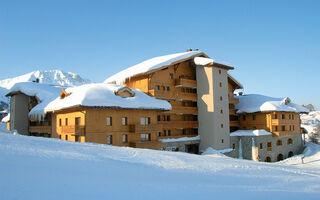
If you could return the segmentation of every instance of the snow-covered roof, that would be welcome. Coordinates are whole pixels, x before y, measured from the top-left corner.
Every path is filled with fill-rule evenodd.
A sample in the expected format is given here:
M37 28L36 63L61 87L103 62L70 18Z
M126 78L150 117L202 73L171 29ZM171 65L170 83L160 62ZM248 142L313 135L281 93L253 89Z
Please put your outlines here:
M58 97L47 105L44 111L48 112L65 109L67 108L80 106L85 107L101 107L116 108L139 109L166 110L171 110L171 104L164 100L159 100L153 97L147 95L141 91L132 89L134 93L134 97L128 97L124 98L115 94L119 89L123 88L123 86L112 84L107 84L101 83L99 84L88 84L80 86L68 88L64 91L69 95L63 98Z
M195 141L200 140L200 135L193 137L188 137L174 138L164 139L160 139L158 140L165 143L172 142L182 142L191 141Z
M10 113L4 117L1 121L1 122L6 123L10 121Z
M119 72L116 74L108 78L103 82L108 83L110 83L123 84L127 78L146 73L160 68L166 66L173 64L178 61L196 56L202 55L206 55L202 52L198 51L188 51L190 52L186 52L173 54L162 56L152 58L135 65L124 70Z
M20 82L22 83L17 83L10 89L8 94L6 95L9 96L20 92L22 93L29 96L33 96L37 97L40 102L34 108L33 107L29 113L29 116L36 119L40 119L39 120L43 118L45 113L44 109L48 104L50 102L56 98L64 88L59 86L54 86L45 84L30 82Z
M230 136L259 136L272 135L272 133L266 131L266 130L261 129L259 130L238 130L234 132L230 133Z
M238 114L243 113L266 112L267 111L291 112L302 113L307 113L310 111L304 107L294 103L291 103L289 98L275 98L257 94L250 94L248 95L242 95L236 96L234 97L239 99L239 103L235 105L235 107L238 111L237 112Z

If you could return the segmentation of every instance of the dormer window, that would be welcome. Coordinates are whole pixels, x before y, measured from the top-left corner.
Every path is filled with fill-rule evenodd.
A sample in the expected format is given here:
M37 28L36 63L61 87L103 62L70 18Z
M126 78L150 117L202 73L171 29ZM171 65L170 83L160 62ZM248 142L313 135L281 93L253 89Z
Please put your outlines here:
M115 92L115 95L122 97L122 98L133 97L135 96L135 92L134 91L133 92L131 88L127 87L123 87L119 89Z
M60 99L63 99L71 94L72 93L68 93L63 89L60 94Z

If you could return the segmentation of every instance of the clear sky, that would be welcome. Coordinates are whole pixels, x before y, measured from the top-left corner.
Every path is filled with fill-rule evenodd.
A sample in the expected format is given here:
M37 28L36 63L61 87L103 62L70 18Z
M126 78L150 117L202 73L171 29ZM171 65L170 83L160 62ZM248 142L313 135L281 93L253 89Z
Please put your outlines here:
M117 1L97 0L56 0L52 1L38 0L0 0L0 79L10 78L36 70L55 69L70 71L97 82L101 82L116 72L150 58L173 53L182 52L189 48L197 48L218 61L223 61L233 64L235 68L231 73L245 88L245 93L258 93L276 97L290 97L294 102L302 104L311 103L320 108L319 78L320 74L319 64L320 54L320 1L300 0L233 1L229 0L222 1L180 0Z

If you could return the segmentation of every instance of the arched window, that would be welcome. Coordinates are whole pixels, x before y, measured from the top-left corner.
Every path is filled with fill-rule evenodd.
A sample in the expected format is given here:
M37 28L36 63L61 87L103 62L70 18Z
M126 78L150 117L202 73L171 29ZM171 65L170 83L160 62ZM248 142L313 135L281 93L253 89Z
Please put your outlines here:
M270 157L266 157L265 162L271 162L271 158Z
M280 153L277 157L277 161L280 161L284 159L283 155L281 154Z
M290 137L287 142L287 144L293 144L293 141Z
M277 146L282 146L282 140L278 140L277 142Z
M288 157L290 157L294 156L294 154L291 150L288 154Z

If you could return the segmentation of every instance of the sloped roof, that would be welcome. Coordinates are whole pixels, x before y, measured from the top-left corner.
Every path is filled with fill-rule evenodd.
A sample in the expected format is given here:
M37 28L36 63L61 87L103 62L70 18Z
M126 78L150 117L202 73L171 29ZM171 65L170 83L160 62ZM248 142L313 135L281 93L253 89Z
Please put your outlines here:
M234 106L238 110L237 113L253 113L257 112L274 111L290 112L303 113L307 113L310 111L304 107L294 103L291 103L289 98L275 98L257 94L250 94L246 95L242 95L236 96L234 97L239 99L239 103Z
M65 90L69 95L63 98L58 97L47 105L44 111L47 112L55 111L73 107L100 107L130 109L139 109L162 110L171 110L171 104L164 100L159 100L149 96L145 94L141 91L132 89L135 95L132 97L128 97L124 98L120 96L116 95L116 92L123 87L118 85L112 84L108 84L101 83L97 84L88 84L80 86L69 88Z

